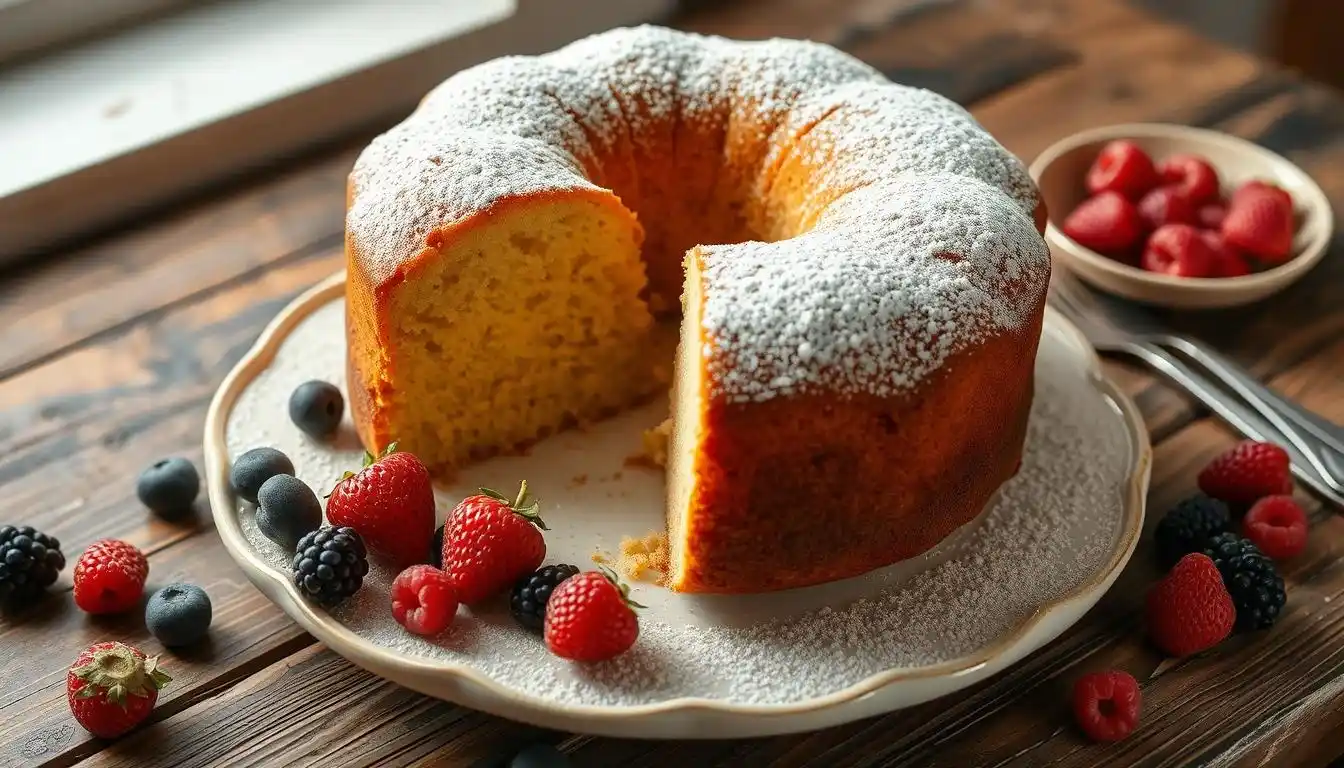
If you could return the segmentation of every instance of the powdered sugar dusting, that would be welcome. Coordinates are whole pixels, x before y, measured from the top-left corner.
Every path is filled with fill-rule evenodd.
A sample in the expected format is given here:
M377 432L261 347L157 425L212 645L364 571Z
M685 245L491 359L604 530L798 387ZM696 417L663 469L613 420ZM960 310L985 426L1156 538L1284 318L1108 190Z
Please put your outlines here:
M807 41L736 42L645 25L597 34L540 57L507 57L461 72L434 90L410 118L373 142L356 163L347 226L355 262L377 284L425 247L428 233L478 213L508 198L555 190L601 189L591 179L622 179L627 203L658 201L676 194L665 179L639 180L640 167L664 162L678 124L723 124L725 161L746 162L748 176L764 170L757 193L768 196L772 170L791 158L811 168L818 228L809 234L770 244L754 242L708 249L704 331L711 339L711 387L731 400L760 400L812 390L889 395L912 387L958 351L1013 328L1040 309L1050 269L1046 246L1034 229L1035 190L1023 166L956 104L929 91L891 84L878 71L831 47ZM651 233L665 223L645 221Z
M641 582L632 585L634 599L649 606L641 615L641 636L634 650L613 661L591 666L572 665L550 656L537 639L516 627L501 604L474 615L464 610L448 634L428 640L406 635L387 611L390 575L375 568L361 593L333 614L366 642L425 659L467 665L515 692L556 703L620 707L694 696L742 704L791 704L838 691L888 669L914 669L966 657L1009 635L1038 610L1094 580L1116 552L1136 510L1124 510L1122 499L1131 454L1127 434L1112 404L1096 391L1082 357L1058 328L1047 322L1037 362L1036 394L1023 469L985 514L924 557L842 582L788 592L750 596L682 596ZM548 523L548 561L585 563L593 550L616 548L622 535L639 535L659 525L663 512L661 476L622 467L624 459L640 442L640 429L660 420L663 403L576 431L563 433L539 444L530 456L498 459L466 468L460 486L440 489L440 515L468 489L480 484L509 487L525 476L541 498ZM257 445L272 445L292 456L301 478L324 493L345 469L358 465L359 448L347 434L335 448L310 441L288 422L284 404L295 385L312 378L344 382L343 303L336 300L295 326L271 364L241 395L227 419L226 440L232 456ZM261 559L285 573L289 557L257 532L249 504L238 508L246 537ZM574 486L569 479L581 472L599 479L623 470L621 477Z

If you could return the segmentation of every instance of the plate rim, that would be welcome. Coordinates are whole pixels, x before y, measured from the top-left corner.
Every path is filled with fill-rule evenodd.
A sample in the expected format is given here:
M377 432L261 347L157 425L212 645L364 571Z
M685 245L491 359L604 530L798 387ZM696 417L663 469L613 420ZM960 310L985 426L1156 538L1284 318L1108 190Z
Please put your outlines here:
M1087 360L1090 383L1113 404L1128 433L1131 449L1129 473L1124 490L1125 527L1109 561L1085 583L1039 608L1013 629L975 653L926 667L887 669L831 693L786 703L752 704L702 697L681 697L640 705L602 705L561 703L504 686L465 663L434 662L373 644L330 615L320 611L299 596L290 581L261 559L244 535L237 511L237 501L227 479L229 462L226 434L228 415L241 393L268 366L291 331L310 315L344 293L346 274L342 269L296 297L267 325L255 343L223 380L209 404L204 429L204 459L207 488L214 525L227 552L257 589L327 648L378 676L388 678L384 668L394 669L397 683L424 675L443 676L459 686L464 683L488 694L494 703L571 721L578 719L608 724L661 715L696 714L767 718L813 716L853 703L898 683L972 675L998 659L1010 655L1051 617L1103 586L1107 589L1132 556L1142 531L1152 462L1152 449L1143 416L1131 398L1104 374L1099 355L1074 324L1047 305L1045 324L1057 327ZM519 720L528 717L474 701L457 703Z

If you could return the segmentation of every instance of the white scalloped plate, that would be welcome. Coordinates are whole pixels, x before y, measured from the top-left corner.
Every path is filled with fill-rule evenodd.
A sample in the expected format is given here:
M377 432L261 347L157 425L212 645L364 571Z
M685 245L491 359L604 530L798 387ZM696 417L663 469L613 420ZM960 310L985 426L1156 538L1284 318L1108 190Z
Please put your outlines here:
M1102 376L1096 356L1078 330L1048 311L1037 364L1037 391L1024 467L982 515L926 556L835 584L762 596L679 596L649 583L633 582L633 597L642 604L640 642L616 661L586 666L560 661L510 620L504 600L476 614L462 608L453 628L432 641L411 636L394 623L388 608L389 575L376 567L358 596L328 613L301 598L290 582L286 554L256 531L251 506L235 498L226 482L231 457L259 444L277 447L294 459L299 476L324 495L345 468L357 467L361 450L347 421L334 445L318 444L299 433L286 416L287 395L301 382L316 377L344 386L343 275L336 275L299 298L281 313L222 384L211 405L204 432L207 479L216 525L226 548L256 586L316 638L354 663L409 688L495 714L556 729L624 737L738 738L818 729L910 706L965 688L1007 667L1054 639L1090 609L1120 573L1139 539L1150 466L1150 450L1144 424L1130 400ZM666 404L654 404L580 431L565 432L541 443L527 456L494 459L468 469L454 488L438 488L440 515L478 485L513 488L524 476L541 499L548 524L548 559L590 567L594 551L615 551L623 535L640 536L662 525L662 476L624 463L640 446L640 430L661 420Z

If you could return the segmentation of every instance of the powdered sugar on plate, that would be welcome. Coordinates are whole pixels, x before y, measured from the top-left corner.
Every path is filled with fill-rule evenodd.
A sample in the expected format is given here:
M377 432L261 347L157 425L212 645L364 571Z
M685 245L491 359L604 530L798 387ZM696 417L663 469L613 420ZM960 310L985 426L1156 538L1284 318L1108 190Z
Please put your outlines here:
M751 596L686 596L636 581L632 596L643 605L640 639L632 651L608 663L580 667L552 657L537 638L514 624L503 601L475 614L464 608L452 629L431 641L410 635L394 622L387 606L390 575L375 567L360 593L332 614L367 643L425 659L469 666L508 689L557 704L621 707L695 696L739 704L786 704L830 694L890 669L908 671L974 656L1014 633L1038 611L1102 579L1141 512L1124 505L1134 451L1118 408L1095 386L1084 355L1054 320L1048 318L1037 364L1036 394L1024 467L983 515L924 557L842 582L788 592ZM495 459L466 470L457 486L439 489L440 515L479 484L512 491L524 477L542 500L550 562L570 562L588 568L594 551L617 551L622 536L640 536L661 526L663 482L660 473L623 466L640 445L640 430L661 420L666 405L654 404L580 431L565 432L539 444L529 456ZM247 386L227 418L226 439L231 457L259 444L275 446L293 458L299 477L324 495L344 470L358 468L361 451L347 423L335 445L318 444L301 434L286 418L286 400L295 386L314 377L344 386L343 306L338 298L301 321L283 342L272 364ZM258 533L250 504L237 509L247 541L266 565L288 574L288 555Z

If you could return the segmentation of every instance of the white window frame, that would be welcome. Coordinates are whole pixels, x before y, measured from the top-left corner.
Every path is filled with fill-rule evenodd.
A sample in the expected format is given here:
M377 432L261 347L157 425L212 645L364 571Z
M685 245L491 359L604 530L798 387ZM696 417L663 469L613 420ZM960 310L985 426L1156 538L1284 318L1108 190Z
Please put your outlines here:
M424 93L454 71L505 53L539 53L601 29L659 19L670 10L674 0L200 0L0 0L0 27L5 13L44 4L117 5L127 13L171 10L168 5L185 3L190 7L148 17L76 43L57 45L0 65L0 262L47 252L78 237L185 194L321 142L390 122L409 111Z

